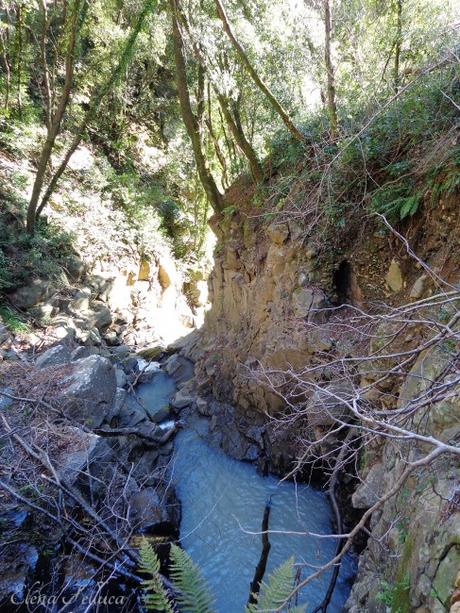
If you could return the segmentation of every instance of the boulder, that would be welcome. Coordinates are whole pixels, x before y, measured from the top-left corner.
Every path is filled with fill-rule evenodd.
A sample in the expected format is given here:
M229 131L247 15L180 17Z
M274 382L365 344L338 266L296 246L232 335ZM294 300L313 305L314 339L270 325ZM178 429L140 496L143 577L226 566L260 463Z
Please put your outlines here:
M46 299L50 296L53 290L48 281L40 279L35 279L26 286L20 288L10 295L10 299L13 305L21 309L27 309L32 307Z
M164 405L164 406L159 408L154 411L148 411L149 416L152 421L156 423L160 423L166 419L170 416L170 408L168 405Z
M65 345L58 344L45 351L39 355L36 361L36 366L39 368L44 368L55 365L63 364L67 363L71 361L71 353L68 347Z
M165 290L175 283L177 274L174 262L171 258L162 258L159 263L158 272L158 279L161 286L163 290Z
M194 368L193 363L189 360L177 354L173 354L173 355L169 357L165 364L165 369L168 374L173 377L174 381L178 384L180 383L184 383L192 378L194 373Z
M403 287L403 278L399 262L394 258L391 262L390 266L385 279L387 285L392 292L396 293L400 291Z
M61 448L61 452L57 458L59 467L58 472L58 476L72 486L79 477L81 472L85 470L92 455L100 439L100 437L92 433L85 432L77 427L68 426L60 433L64 435L67 444Z
M125 373L122 369L118 368L116 370L116 380L117 388L124 388L127 384L127 377Z
M111 347L116 346L121 344L121 340L116 331L115 330L111 330L109 331L103 335L103 338L107 345Z
M94 355L79 360L73 363L73 372L62 380L62 394L66 401L64 410L68 416L78 422L83 423L89 427L97 427L101 425L112 406L115 397L116 387L116 379L115 370L109 360L98 355Z
M96 347L88 346L78 346L71 354L71 361L74 361L91 356L92 355L96 355L100 352Z
M428 280L428 276L423 272L417 279L414 283L410 291L410 298L415 300L420 299L423 295L425 291Z
M310 315L317 317L319 314L314 311L324 308L328 305L325 294L319 288L311 287L301 287L294 292L293 297L293 303L294 313L296 317L310 317Z
M129 500L129 521L133 529L137 532L144 532L155 527L155 525L168 521L169 517L166 506L154 488L148 487L132 495Z
M110 309L101 301L92 301L90 304L90 309L84 313L84 317L89 321L92 328L96 328L99 330L103 329L109 326L112 322L112 317Z
M71 317L63 315L59 315L51 320L50 325L51 328L50 335L55 338L59 340L70 338L75 338L77 335L77 327Z
M85 271L85 266L81 259L76 255L71 255L66 257L66 269L68 273L71 280L75 282L75 281L79 281L82 277Z
M171 401L171 406L176 409L182 409L189 406L193 403L194 399L189 390L181 389L176 393Z
M79 313L83 311L87 311L89 308L90 299L91 295L91 290L88 288L83 288L78 291L70 302L68 306L69 310L76 313Z
M5 610L17 610L18 607L12 605L15 603L20 603L24 601L27 585L36 566L39 556L37 549L32 545L14 540L2 546L2 555L0 559L0 601L3 605Z
M157 358L164 350L164 346L159 344L146 348L142 349L143 350L138 351L138 355L143 358L148 360Z
M380 462L372 466L363 482L358 486L352 496L352 504L355 509L367 509L377 502L384 492L384 485L385 469L383 463Z

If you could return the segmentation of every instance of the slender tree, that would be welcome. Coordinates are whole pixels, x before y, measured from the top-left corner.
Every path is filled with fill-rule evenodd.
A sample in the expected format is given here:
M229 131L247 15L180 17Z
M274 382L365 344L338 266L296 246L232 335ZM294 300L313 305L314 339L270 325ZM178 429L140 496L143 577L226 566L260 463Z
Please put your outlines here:
M110 92L123 75L132 56L137 38L147 16L153 9L156 0L146 0L142 10L126 42L117 64L110 76L95 92L90 102L89 107L76 131L73 139L59 166L53 174L38 206L38 203L43 185L46 166L51 154L55 140L60 128L60 119L56 134L54 134L55 114L51 124L53 139L51 143L46 140L44 147L47 157L44 167L41 165L45 156L43 152L39 162L40 182L37 186L38 170L34 187L34 191L28 208L27 221L28 232L33 234L36 221L44 209L56 187L57 183L67 167L69 160L79 145L85 133L88 126L95 117L105 96ZM60 101L57 112L59 111Z
M203 153L199 126L197 117L194 113L192 107L187 82L186 66L183 48L183 41L180 27L179 18L180 7L179 0L169 0L172 23L174 56L176 71L176 80L182 117L188 134L191 141L197 168L198 174L208 199L215 212L220 212L223 208L222 195L218 189L207 163L206 159Z
M324 56L327 79L327 110L330 126L330 130L332 138L336 138L338 133L338 125L336 101L335 74L331 51L332 17L331 4L331 0L323 0L324 8L325 45L325 52Z
M394 89L396 93L399 91L400 85L400 61L402 42L402 16L403 0L396 0L396 26L395 49L393 76Z
M252 176L255 182L263 182L263 172L258 160L255 152L252 146L246 137L242 126L237 107L234 107L233 115L230 106L230 102L226 96L218 91L216 87L216 94L224 117L235 141L237 145L248 161Z
M55 112L51 108L51 94L49 88L49 75L46 57L46 44L48 25L47 5L45 0L40 0L42 15L41 56L42 56L45 86L45 121L47 128L47 135L40 154L31 197L27 213L27 230L32 234L34 230L37 208L45 177L46 169L51 157L55 142L61 128L62 120L68 104L73 81L75 62L75 52L80 14L83 4L82 0L75 0L72 7L70 18L69 31L65 55L65 76L62 90Z
M241 62L246 68L254 82L266 97L272 107L281 118L287 128L295 139L299 141L304 141L302 133L298 130L281 104L267 86L251 63L246 53L234 34L221 0L215 0L215 4L219 18L221 19L225 31Z

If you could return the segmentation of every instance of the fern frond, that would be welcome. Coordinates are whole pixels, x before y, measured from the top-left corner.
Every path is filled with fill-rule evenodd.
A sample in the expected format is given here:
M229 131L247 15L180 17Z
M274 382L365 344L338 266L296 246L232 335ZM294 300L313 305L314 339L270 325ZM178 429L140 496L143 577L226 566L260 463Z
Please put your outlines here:
M176 599L181 608L188 613L213 613L213 599L199 568L192 560L186 552L176 545L171 545L171 575L174 585L178 592Z
M171 603L166 590L163 585L162 581L159 574L160 568L160 563L157 555L151 544L143 537L139 552L140 556L139 571L148 575L148 579L143 580L143 586L145 590L144 601L147 610L152 610L167 613L173 613L173 607Z
M292 591L294 584L294 559L291 557L269 575L267 582L262 582L258 599L256 604L249 604L246 608L246 613L260 613L277 609L288 599ZM286 610L297 613L305 613L305 607L301 606L290 608L286 607Z

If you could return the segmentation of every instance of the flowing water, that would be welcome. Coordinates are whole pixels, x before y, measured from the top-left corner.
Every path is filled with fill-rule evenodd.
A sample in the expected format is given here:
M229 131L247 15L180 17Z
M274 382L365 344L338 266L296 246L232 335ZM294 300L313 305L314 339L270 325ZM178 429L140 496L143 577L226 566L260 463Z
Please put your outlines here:
M324 493L306 485L295 485L290 482L280 483L277 478L260 476L253 465L237 461L208 445L204 437L207 427L206 420L195 418L175 437L175 452L173 466L173 479L182 506L181 543L201 569L215 595L217 613L243 613L248 596L250 583L261 552L261 536L246 533L260 531L263 513L267 500L271 501L269 530L325 534L332 533L332 512L327 498ZM308 576L314 569L334 556L336 540L295 534L270 534L271 547L266 574L293 556L296 563L306 564L302 569L302 577ZM340 611L348 595L355 570L355 559L349 555L344 558L332 601L328 611L334 613ZM299 601L307 604L307 611L312 611L322 600L327 589L330 574L326 573L304 588ZM155 376L151 383L140 385L144 402L157 402L157 393L164 396L167 386L163 376L156 387Z

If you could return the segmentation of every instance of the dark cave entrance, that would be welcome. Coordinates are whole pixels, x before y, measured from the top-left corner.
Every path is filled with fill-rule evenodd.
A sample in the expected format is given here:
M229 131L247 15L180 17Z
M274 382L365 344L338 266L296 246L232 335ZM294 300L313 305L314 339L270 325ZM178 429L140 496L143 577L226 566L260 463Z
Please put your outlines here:
M353 291L352 287L353 283L352 274L352 266L347 260L343 260L338 267L333 273L333 281L336 297L335 305L340 306L346 304L353 304Z

